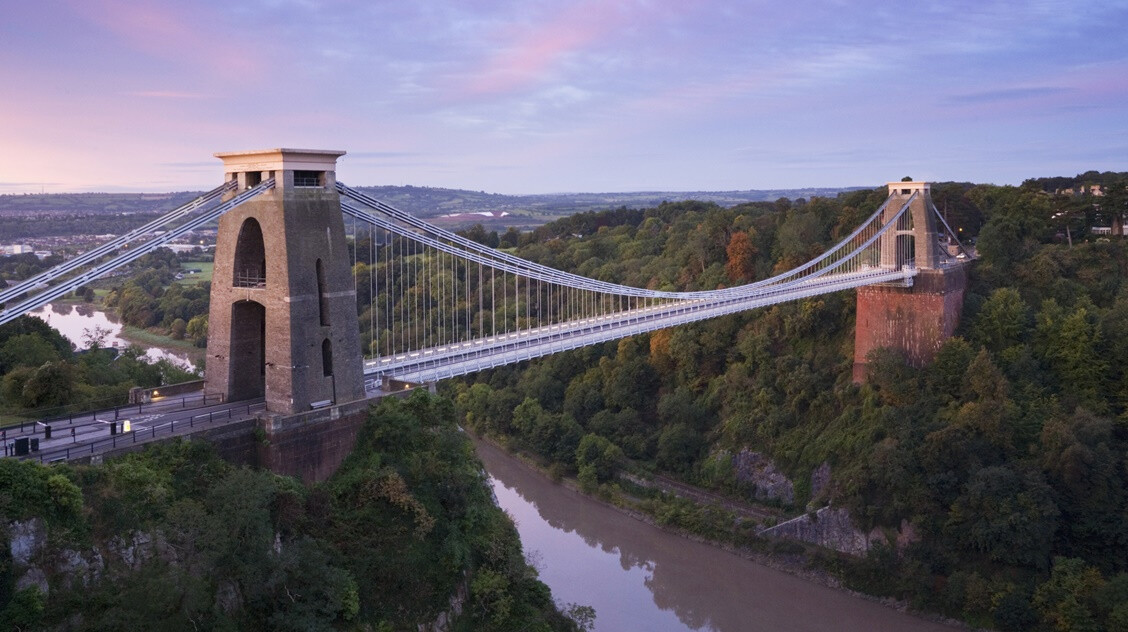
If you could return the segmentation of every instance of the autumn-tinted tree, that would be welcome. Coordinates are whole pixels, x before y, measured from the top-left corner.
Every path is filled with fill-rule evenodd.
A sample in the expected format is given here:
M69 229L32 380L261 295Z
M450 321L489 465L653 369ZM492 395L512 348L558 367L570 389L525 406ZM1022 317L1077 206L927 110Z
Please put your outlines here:
M726 249L726 258L725 271L731 281L738 284L751 282L755 280L757 251L754 241L747 232L739 231L732 234Z

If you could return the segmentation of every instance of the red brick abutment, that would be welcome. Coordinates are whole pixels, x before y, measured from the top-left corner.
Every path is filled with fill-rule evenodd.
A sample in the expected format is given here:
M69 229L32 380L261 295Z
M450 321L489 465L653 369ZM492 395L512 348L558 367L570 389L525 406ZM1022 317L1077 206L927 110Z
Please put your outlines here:
M877 285L858 288L855 330L855 354L852 380L856 383L865 382L869 352L879 348L888 348L903 353L909 364L916 367L923 367L930 363L946 340L952 336L958 325L968 280L966 263L935 270L923 270L915 277L913 286Z

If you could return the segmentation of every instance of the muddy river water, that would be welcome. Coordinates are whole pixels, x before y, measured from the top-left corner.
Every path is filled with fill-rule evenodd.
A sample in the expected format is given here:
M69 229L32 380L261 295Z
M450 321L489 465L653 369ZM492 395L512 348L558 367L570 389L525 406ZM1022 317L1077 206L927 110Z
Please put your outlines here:
M949 632L955 628L908 615L875 602L850 595L762 565L717 548L685 539L634 519L554 482L494 446L478 442L478 453L486 467L499 503L515 520L526 552L559 602L594 606L596 613L596 630L603 632L701 630L725 632L766 631Z

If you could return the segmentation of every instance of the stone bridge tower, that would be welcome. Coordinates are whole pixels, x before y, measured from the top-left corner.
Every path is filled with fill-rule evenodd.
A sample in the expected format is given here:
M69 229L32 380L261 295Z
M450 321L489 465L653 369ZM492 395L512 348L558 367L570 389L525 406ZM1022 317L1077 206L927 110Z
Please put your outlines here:
M275 149L214 154L224 162L225 178L239 184L230 197L273 177L276 186L223 215L219 223L211 296L206 367L206 393L236 400L265 397L269 412L287 414L364 399L362 363L356 326L356 294L348 263L340 200L335 188L335 164L342 151Z
M892 218L913 195L917 195L895 229L882 236L880 266L897 270L905 266L915 266L919 271L910 287L899 283L858 287L855 336L854 382L859 383L865 380L867 355L874 349L884 347L902 352L913 366L922 366L930 362L944 342L953 334L958 324L967 282L965 265L946 263L947 257L941 257L941 246L928 183L916 181L888 182L890 200L885 213L885 220Z

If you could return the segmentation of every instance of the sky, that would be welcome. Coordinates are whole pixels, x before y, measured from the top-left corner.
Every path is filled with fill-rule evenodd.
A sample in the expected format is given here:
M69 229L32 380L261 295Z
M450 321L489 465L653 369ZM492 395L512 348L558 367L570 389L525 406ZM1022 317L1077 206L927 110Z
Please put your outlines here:
M337 179L354 186L407 185L459 188L509 194L614 191L700 191L879 185L908 175L920 180L1017 184L1026 178L1128 169L1128 0L759 1L655 0L179 0L0 0L0 193L209 190L224 180L218 152L284 147L347 150L338 163Z

